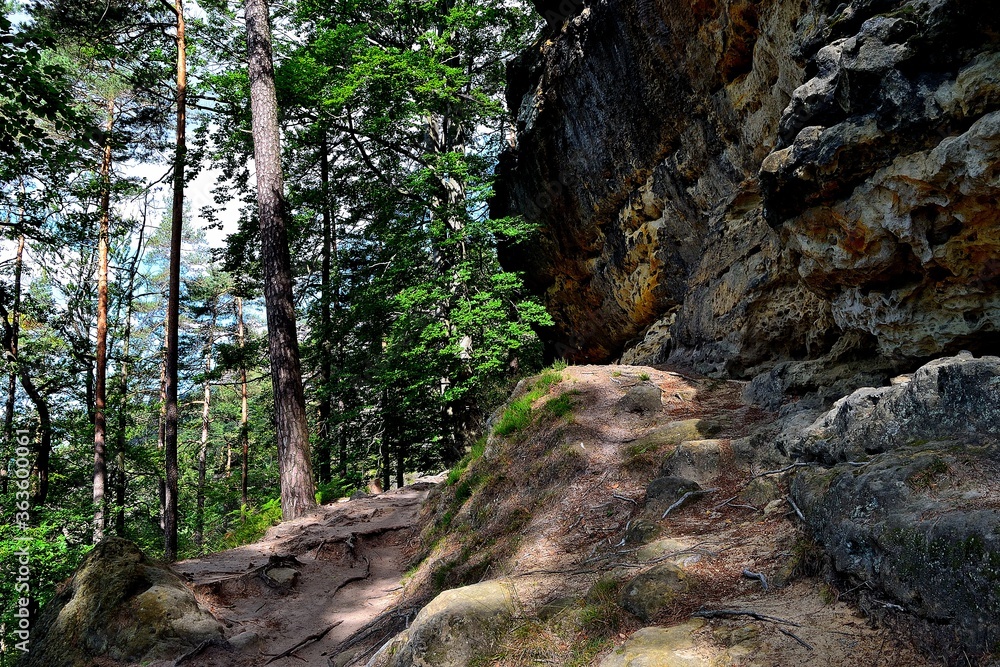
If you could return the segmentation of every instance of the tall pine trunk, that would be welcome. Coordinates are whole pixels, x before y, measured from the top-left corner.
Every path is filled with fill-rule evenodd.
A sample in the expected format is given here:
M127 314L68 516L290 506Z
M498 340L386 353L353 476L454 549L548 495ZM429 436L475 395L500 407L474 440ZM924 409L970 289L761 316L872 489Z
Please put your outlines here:
M14 333L10 318L10 313L2 303L0 303L0 324L3 330L3 347L5 355L13 362L18 373L22 387L34 405L38 414L37 449L33 473L36 479L36 484L32 500L37 505L44 504L47 498L49 481L49 464L51 452L51 439L52 431L49 407L43 395L34 384L26 366L21 365L14 342Z
M242 447L241 472L241 507L246 508L248 504L249 443L248 406L248 392L246 359L244 354L245 346L245 328L243 312L243 297L236 297L237 311L237 335L239 347L241 351L240 362L241 392L241 406L240 439Z
M106 134L100 173L101 181L100 212L100 224L98 242L98 290L95 392L93 500L94 508L93 531L93 542L98 544L104 537L106 526L106 500L105 496L107 483L106 432L108 301L108 277L109 255L111 172L112 152L112 134L114 123L114 97L109 95L105 130Z
M205 523L204 519L207 451L210 431L211 385L210 375L211 371L214 341L214 331L216 323L216 305L213 298L210 304L210 311L211 317L205 349L205 379L203 385L202 429L198 457L198 475L196 524L194 536L194 540L199 552L202 553L204 542L204 531Z
M115 502L116 512L115 521L116 535L124 537L126 529L125 507L127 487L126 462L128 410L129 404L128 398L129 384L131 329L137 268L142 254L145 234L145 213L135 253L130 264L128 287L126 295L126 306L123 339L123 351L119 386L120 386L121 403L118 417L116 447L116 461L117 475L115 483Z
M176 149L174 163L172 215L171 220L171 248L169 266L169 289L167 309L165 377L165 431L164 446L166 478L164 500L165 561L170 562L176 561L178 546L178 520L177 511L179 474L177 460L178 420L178 360L179 326L180 260L183 219L186 149L186 44L183 0L175 0L177 61L176 76Z
M281 487L282 514L286 520L297 518L316 506L307 422L296 329L291 266L284 200L278 117L267 0L246 0L246 16L252 124L262 250L261 255L269 340L269 353L275 408L275 420Z
M332 397L331 393L332 367L330 340L332 326L331 313L331 274L333 241L332 218L329 200L329 148L325 129L323 128L321 142L321 184L322 200L321 209L323 224L323 240L321 278L321 323L320 368L321 385L319 405L319 432L317 457L319 462L319 482L330 483L332 475Z

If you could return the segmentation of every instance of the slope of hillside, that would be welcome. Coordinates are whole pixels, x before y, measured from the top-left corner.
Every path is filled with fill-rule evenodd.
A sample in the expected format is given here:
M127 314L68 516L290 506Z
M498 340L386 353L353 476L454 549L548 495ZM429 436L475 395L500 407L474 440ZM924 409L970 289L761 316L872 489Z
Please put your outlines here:
M931 665L897 631L872 627L833 583L822 578L823 554L806 535L787 496L786 477L769 444L776 417L742 402L743 383L690 378L656 368L576 365L526 381L495 421L496 434L431 495L424 507L417 563L404 586L407 599L427 599L449 588L396 639L386 626L330 662L337 665L642 665L792 665L821 659L827 665ZM752 612L742 616L705 614L722 610Z

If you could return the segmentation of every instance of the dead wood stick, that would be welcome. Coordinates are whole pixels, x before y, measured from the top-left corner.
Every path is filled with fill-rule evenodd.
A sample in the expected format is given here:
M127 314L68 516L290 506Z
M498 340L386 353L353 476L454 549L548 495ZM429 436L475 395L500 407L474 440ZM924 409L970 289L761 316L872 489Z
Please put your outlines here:
M744 577L750 578L757 579L761 582L764 592L768 592L769 588L768 583L766 576L762 573L757 573L752 571L748 569L744 569L742 573Z
M791 626L796 627L803 627L799 624L788 620L770 616L747 610L741 610L723 609L721 610L703 610L695 612L691 617L708 618L731 617L738 617L743 616L766 622Z
M782 628L778 627L778 631L787 636L791 638L804 647L812 652L815 648L809 644L793 633Z
M265 665L270 664L280 659L291 656L292 653L310 644L318 641L324 638L331 630L340 625L344 621L338 621L330 625L321 631L309 636L292 647L268 660Z
M751 477L751 481L762 477L780 474L799 467L813 467L819 464L812 462L796 462L779 469L767 471L758 474Z
M702 495L714 493L720 491L719 487L710 489L690 491L686 493L677 501L669 507L668 507L661 517L661 520L666 518L667 515L673 510L679 507L689 498L696 495Z
M802 512L791 497L792 496L787 496L786 499L795 512L799 519L806 523L806 520Z
M631 498L617 494L612 494L614 498L624 501L632 503L632 504L637 506L637 501Z

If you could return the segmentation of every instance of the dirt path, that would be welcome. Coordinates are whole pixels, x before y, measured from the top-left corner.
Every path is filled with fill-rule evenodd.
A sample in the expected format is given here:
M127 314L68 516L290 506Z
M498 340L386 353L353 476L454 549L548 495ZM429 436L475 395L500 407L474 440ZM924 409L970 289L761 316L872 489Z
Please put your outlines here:
M227 626L226 635L236 648L231 652L212 646L181 664L197 667L260 666L273 657L332 627L322 638L294 651L294 656L274 660L276 667L295 664L327 665L329 650L389 609L400 604L403 589L400 583L413 540L419 509L434 483L424 481L400 490L321 507L315 514L276 526L258 543L175 564L175 569L188 579L198 598Z

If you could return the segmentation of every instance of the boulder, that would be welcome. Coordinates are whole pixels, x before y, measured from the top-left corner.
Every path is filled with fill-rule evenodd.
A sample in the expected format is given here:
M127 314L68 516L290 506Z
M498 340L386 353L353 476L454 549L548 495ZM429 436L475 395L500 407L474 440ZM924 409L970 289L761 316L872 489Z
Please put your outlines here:
M98 657L123 662L145 662L174 659L209 640L223 641L223 625L200 605L181 579L167 567L149 562L136 545L120 538L108 538L95 547L77 571L42 611L32 634L31 650L19 664L23 667L90 667Z
M693 619L683 624L666 628L654 627L644 628L636 632L620 647L616 649L599 663L599 667L708 667L712 662L691 650L697 645L693 634L704 627L705 623L702 619Z
M500 581L488 581L475 585L446 591L440 594L420 611L409 628L395 638L386 652L391 655L387 667L464 667L491 653L499 637L512 621L516 612L515 591L511 583Z
M643 414L657 413L662 410L662 390L652 383L644 382L630 388L626 394L618 401L617 408L623 412Z
M790 445L790 454L828 463L862 458L916 442L937 439L951 440L965 438L1000 437L1000 357L984 357L977 359L967 352L957 356L940 359L921 367L908 382L877 388L862 388L837 402L832 410L821 417Z
M726 441L720 440L691 440L680 443L674 451L668 456L661 469L661 475L682 477L693 480L703 485L708 484L719 475L724 461L732 458L725 447Z
M684 571L676 565L668 562L658 565L647 571L640 574L627 583L620 593L619 604L623 608L646 622L653 620L659 613L669 608L678 595L688 590L689 586L688 578Z

